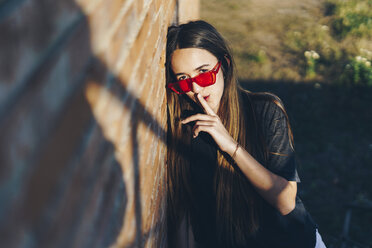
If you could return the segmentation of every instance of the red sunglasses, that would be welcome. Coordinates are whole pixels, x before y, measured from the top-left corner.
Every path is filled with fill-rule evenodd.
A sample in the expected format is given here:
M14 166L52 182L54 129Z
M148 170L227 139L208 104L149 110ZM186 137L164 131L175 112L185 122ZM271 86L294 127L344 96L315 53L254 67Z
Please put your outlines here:
M183 94L188 92L191 91L192 87L192 82L196 82L199 86L204 87L209 86L215 83L216 81L216 76L220 68L221 63L217 61L217 63L211 71L205 72L198 75L192 78L189 78L172 83L170 83L166 86L178 94Z

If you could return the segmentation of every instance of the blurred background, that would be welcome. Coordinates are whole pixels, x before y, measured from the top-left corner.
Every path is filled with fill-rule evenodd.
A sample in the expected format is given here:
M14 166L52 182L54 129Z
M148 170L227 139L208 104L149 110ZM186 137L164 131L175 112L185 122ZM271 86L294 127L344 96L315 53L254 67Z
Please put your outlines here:
M201 0L201 17L215 26L229 42L235 57L240 83L247 89L253 91L268 91L276 93L284 102L294 134L295 147L298 157L298 170L302 182L299 186L299 193L309 211L319 225L320 232L328 247L372 247L372 210L371 206L372 194L372 67L372 0L304 0L300 1L290 0L277 1L273 0ZM352 209L350 221L345 223L347 209ZM340 238L343 234L347 242L341 244Z

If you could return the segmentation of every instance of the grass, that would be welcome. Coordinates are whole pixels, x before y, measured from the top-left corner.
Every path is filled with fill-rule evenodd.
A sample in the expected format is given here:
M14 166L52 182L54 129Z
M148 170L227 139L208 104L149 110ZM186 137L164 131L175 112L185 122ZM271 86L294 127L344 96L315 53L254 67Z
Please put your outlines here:
M295 145L299 161L299 172L302 182L299 186L299 193L309 211L320 226L320 231L328 247L339 247L338 238L341 233L346 210L345 204L353 202L370 202L372 198L372 185L369 180L372 176L372 117L371 113L372 91L368 81L372 74L372 67L368 65L372 59L371 28L365 29L371 22L370 11L362 6L371 4L371 0L327 0L321 1L305 0L301 1L289 0L276 1L242 0L201 0L201 18L213 24L229 42L234 55L240 81L246 88L255 91L270 91L279 95L283 101L289 115L294 134ZM372 245L372 232L370 227L372 213L355 211L352 217L350 234L351 238L362 243ZM319 58L311 62L305 55L305 51L314 51L319 54ZM365 17L355 19L350 13L357 12ZM346 21L349 17L356 21Z
M237 65L238 73L241 78L287 80L302 82L317 80L325 82L337 82L343 84L355 84L354 78L368 78L371 74L372 68L369 64L369 72L350 70L344 75L345 68L358 56L365 57L371 64L372 56L368 57L362 54L372 53L372 27L371 0L357 0L345 1L339 0L317 1L305 0L301 1L287 0L279 1L269 0L265 1L251 0L203 0L201 4L201 17L212 23L221 32L231 45ZM314 70L314 75L309 77L306 67L308 63L304 53L312 50L321 55ZM352 16L363 16L359 19Z
M372 0L356 1L348 1L332 0L328 0L325 4L325 11L326 15L333 16L331 23L334 35L341 39L351 34L351 35L359 37L363 37L372 38Z

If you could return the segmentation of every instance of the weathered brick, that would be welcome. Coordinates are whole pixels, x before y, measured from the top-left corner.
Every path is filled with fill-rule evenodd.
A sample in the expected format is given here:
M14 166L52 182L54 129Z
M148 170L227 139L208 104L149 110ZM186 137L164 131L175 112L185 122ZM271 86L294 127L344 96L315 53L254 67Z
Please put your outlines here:
M145 6L145 1L143 0L138 0L133 4L135 4L137 15L140 16ZM148 2L147 0L146 2Z
M200 6L199 0L179 0L179 6L178 4L179 10L179 21L180 23L184 23L190 20L193 20L198 19L200 14L199 13Z
M86 24L81 22L74 35L65 46L62 52L50 59L48 64L44 64L37 73L28 83L31 87L20 96L12 109L9 109L5 119L0 120L0 137L4 137L0 140L0 148L1 158L4 162L4 173L1 173L1 180L12 180L14 173L20 173L16 180L11 183L16 184L21 187L23 176L27 175L32 168L27 164L31 163L47 135L54 127L61 113L61 109L75 89L79 84L79 79L84 71L91 55L89 47L86 45L89 36ZM22 188L17 188L12 191L17 192Z
M24 79L35 70L38 62L42 62L43 58L50 56L53 51L48 50L57 40L62 38L61 36L66 29L71 25L81 12L78 6L72 1L29 0L19 5L19 8L9 14L0 24L0 98L0 106L12 96L11 93L16 91L17 87L22 87L28 82Z
M0 87L0 181L2 188L0 196L0 217L4 217L0 225L0 245L6 247L30 246L57 247L166 247L166 199L165 162L166 146L165 51L167 26L181 20L175 20L176 6L183 6L182 20L197 17L198 0L193 0L191 4L185 4L186 0L179 0L179 5L173 0L68 0L47 1L26 0L0 22L0 44Z
M126 12L122 18L118 29L114 33L109 45L110 49L105 50L106 56L106 63L108 67L116 73L117 73L116 68L115 70L117 64L124 53L128 52L128 47L130 43L131 34L136 32L136 24L138 20L138 16L136 13L133 5L131 5Z
M111 38L111 29L116 27L114 25L122 8L125 6L122 0L105 0L96 5L95 9L90 12L87 17L90 23L91 39L92 47L95 53L98 55L105 50L109 49L108 45Z

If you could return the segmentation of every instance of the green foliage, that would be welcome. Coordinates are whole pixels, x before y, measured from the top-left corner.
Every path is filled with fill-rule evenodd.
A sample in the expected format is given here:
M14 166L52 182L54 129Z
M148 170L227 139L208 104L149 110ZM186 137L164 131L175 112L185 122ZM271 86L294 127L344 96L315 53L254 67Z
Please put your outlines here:
M304 55L306 59L307 64L306 71L306 76L310 79L315 77L316 73L316 65L317 61L320 57L318 53L312 50L310 51L305 51Z
M352 86L357 85L372 86L372 68L370 65L372 56L370 52L364 55L360 53L360 49L369 52L361 47L369 48L368 41L372 36L372 0L352 0L348 1L338 0L328 0L325 4L325 17L319 20L318 25L311 25L305 26L300 29L297 24L291 25L285 35L284 44L286 49L297 57L298 61L302 61L303 74L305 79L318 79L322 78L334 82L340 82L344 85ZM312 50L316 52L321 58L317 59L307 56L303 56L304 52Z
M350 0L346 1L342 0L330 0L326 2L326 13L331 15L331 25L334 32L335 36L339 38L343 38L350 34L357 37L364 37L368 38L372 37L372 0Z
M342 56L342 52L336 41L329 35L329 27L326 25L320 25L316 26L312 26L301 29L303 30L288 31L286 34L286 38L284 42L285 46L291 51L297 53L302 56L306 50L313 50L318 52L323 61L327 62L331 62L338 59Z
M285 35L284 44L285 49L296 56L296 60L302 62L301 66L304 68L304 74L307 79L312 79L317 74L323 76L328 75L334 70L330 70L330 67L335 67L335 61L341 60L345 52L332 37L329 33L329 27L326 25L318 25L314 26L310 26L306 27L301 30L296 26L291 30L287 31ZM311 51L316 52L318 59L311 56L304 56L305 53Z
M240 54L237 55L240 56L244 59L248 61L256 62L257 63L262 64L266 61L267 57L265 51L261 50L257 51L253 51L253 52L248 51L244 51Z
M368 86L372 86L372 71L371 60L369 60L365 57L359 56L355 56L357 57L352 58L349 63L345 66L345 70L341 76L341 81L345 84L359 85Z

